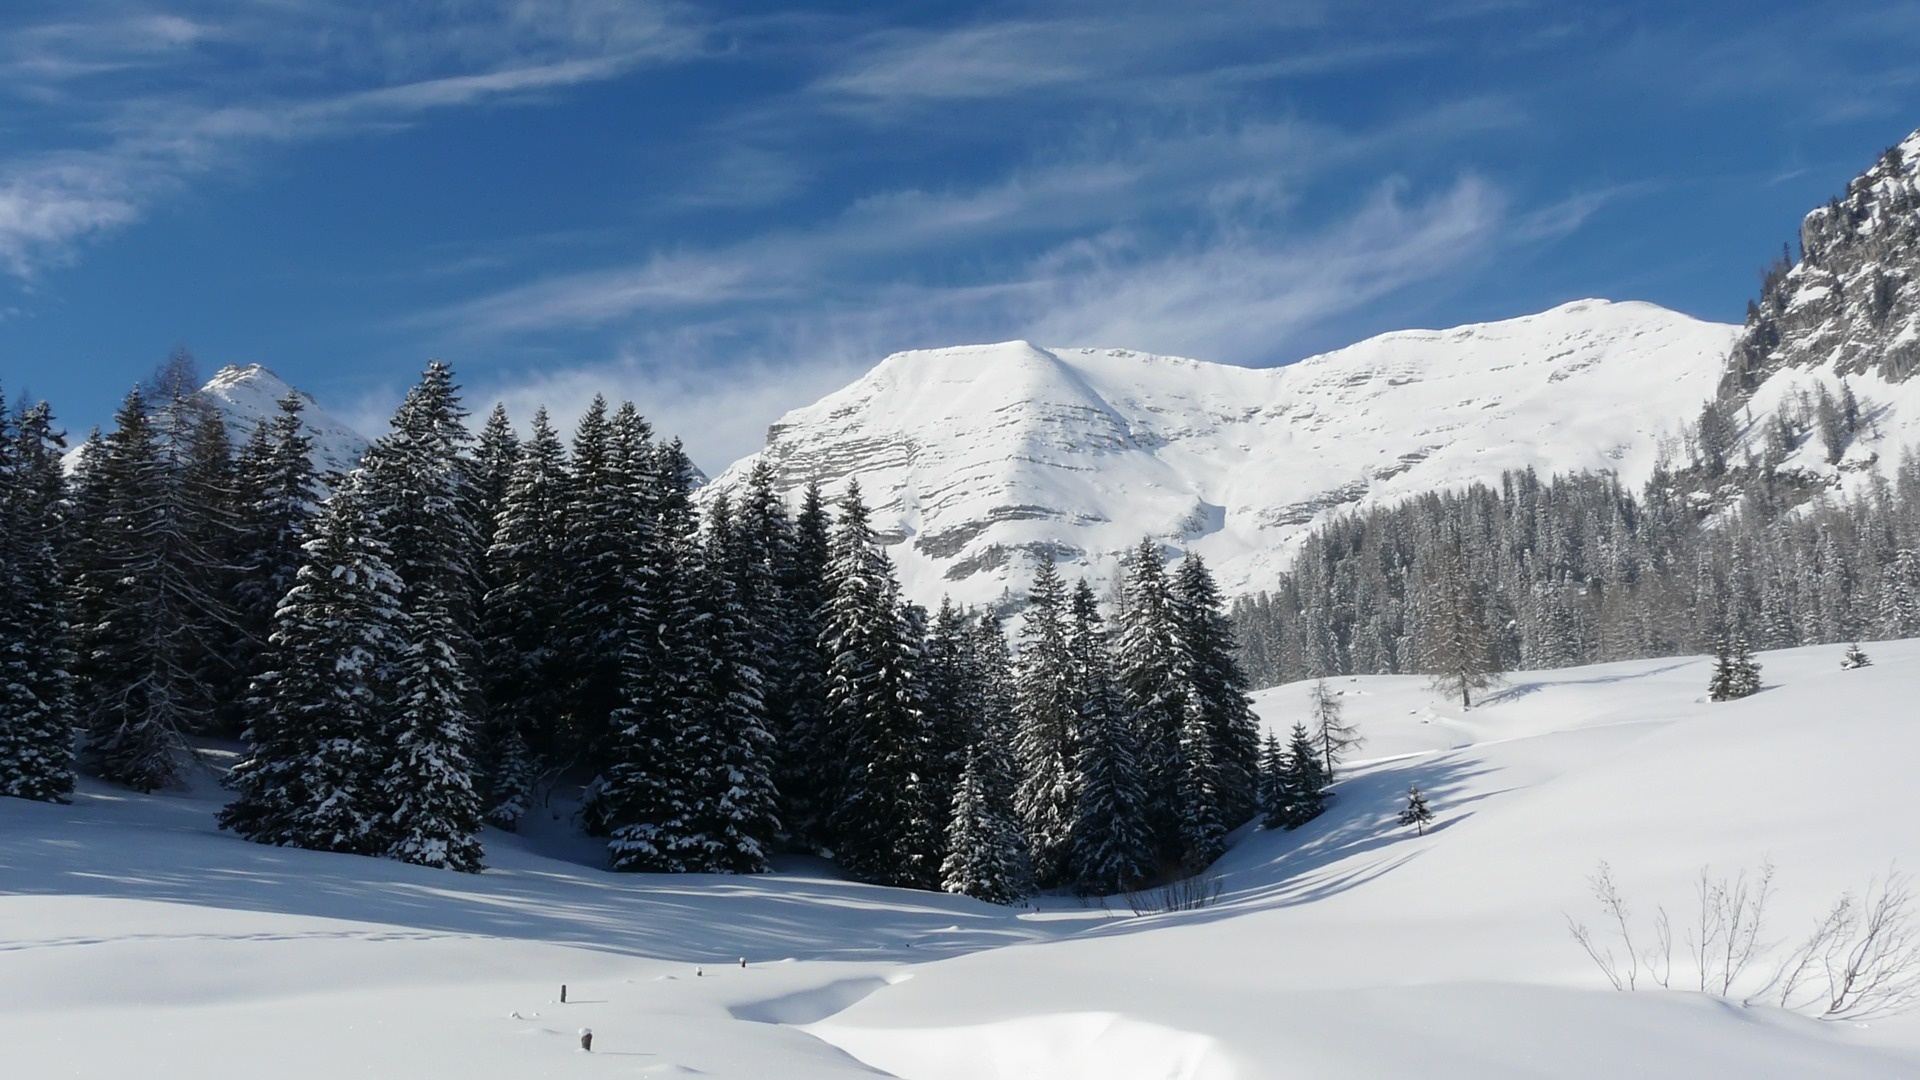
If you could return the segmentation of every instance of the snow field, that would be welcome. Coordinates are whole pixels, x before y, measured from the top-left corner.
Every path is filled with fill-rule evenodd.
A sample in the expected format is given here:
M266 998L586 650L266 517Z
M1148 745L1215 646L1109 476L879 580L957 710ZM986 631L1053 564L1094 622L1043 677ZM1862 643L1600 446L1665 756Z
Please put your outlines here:
M1920 848L1903 813L1920 736L1910 705L1920 687L1920 641L1867 644L1873 667L1841 672L1839 645L1762 654L1764 692L1741 702L1706 703L1707 660L1687 657L1514 675L1480 707L1462 712L1413 676L1336 679L1347 713L1369 740L1326 815L1293 834L1246 830L1220 865L1221 899L1201 911L1134 917L1125 903L1046 898L1032 911L845 883L804 860L763 878L617 876L590 866L598 850L539 813L521 835L487 833L489 871L472 877L375 860L252 846L212 828L218 790L147 797L86 785L71 807L0 801L0 1076L94 1077L587 1076L847 1077L891 1074L917 1080L1240 1080L1269 1077L1884 1077L1920 1074L1920 1021L1912 1013L1857 1024L1824 1022L1684 991L1614 993L1568 935L1565 914L1601 927L1585 878L1605 858L1637 918L1664 904L1681 930L1700 866L1728 875L1770 860L1779 870L1765 938L1796 941L1837 895L1898 867L1920 871ZM1256 696L1265 724L1284 730L1303 712L1308 686L1295 683ZM1427 791L1438 821L1423 838L1392 823L1411 781ZM595 1031L593 1053L578 1050L580 1027Z

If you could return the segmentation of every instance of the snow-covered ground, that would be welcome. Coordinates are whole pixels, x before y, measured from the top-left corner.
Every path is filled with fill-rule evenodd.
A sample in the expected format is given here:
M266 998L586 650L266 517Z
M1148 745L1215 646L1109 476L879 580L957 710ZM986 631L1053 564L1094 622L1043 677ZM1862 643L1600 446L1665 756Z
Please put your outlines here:
M0 1077L222 1077L901 1076L919 1080L1217 1080L1272 1077L1880 1077L1920 1075L1920 1014L1836 1024L1677 990L1615 993L1567 933L1566 912L1600 927L1586 879L1604 859L1640 919L1663 903L1685 931L1697 873L1778 868L1764 940L1797 941L1839 893L1920 861L1907 800L1920 750L1920 641L1867 644L1875 666L1842 672L1838 646L1763 654L1765 692L1739 703L1705 703L1707 661L1682 658L1515 675L1482 706L1463 713L1414 677L1362 677L1335 684L1369 742L1326 816L1293 834L1248 831L1219 866L1220 900L1198 911L1145 916L1057 897L1015 912L956 898L851 885L808 863L762 878L623 877L595 869L597 848L547 819L522 836L488 833L490 870L477 876L246 844L212 827L218 790L144 797L87 785L71 807L0 800ZM1438 821L1422 838L1393 823L1409 781L1429 792ZM1265 721L1285 728L1305 710L1299 684L1258 695ZM578 1050L579 1028L595 1031L592 1054ZM1676 987L1693 977L1676 958Z

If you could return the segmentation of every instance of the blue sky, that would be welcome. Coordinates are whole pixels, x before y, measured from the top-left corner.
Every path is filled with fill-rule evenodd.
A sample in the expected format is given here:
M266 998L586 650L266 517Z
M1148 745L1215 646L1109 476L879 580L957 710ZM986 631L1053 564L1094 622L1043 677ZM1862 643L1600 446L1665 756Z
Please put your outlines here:
M973 3L706 4L671 0L414 0L408 4L264 0L10 0L0 7L0 382L50 399L75 431L105 420L125 389L182 342L208 373L227 363L263 362L346 417L375 427L429 357L452 361L477 408L503 397L522 418L536 400L571 418L595 389L634 398L710 470L755 447L766 424L900 349L1024 337L1047 344L1118 346L1252 365L1279 364L1391 329L1511 317L1584 296L1649 300L1705 318L1735 321L1798 218L1920 123L1920 6L1910 2L1594 4L1516 0Z

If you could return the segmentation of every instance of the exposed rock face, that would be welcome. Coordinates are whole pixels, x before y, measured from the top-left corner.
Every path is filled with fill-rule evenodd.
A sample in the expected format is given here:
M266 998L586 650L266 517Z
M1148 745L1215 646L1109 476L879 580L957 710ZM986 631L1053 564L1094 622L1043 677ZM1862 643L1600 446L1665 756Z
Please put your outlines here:
M1701 322L1648 304L1589 300L1525 318L1445 330L1397 332L1282 368L1257 370L1119 350L1049 349L1019 342L895 354L856 383L775 423L763 452L791 499L813 478L833 497L857 477L911 597L931 604L946 592L962 603L990 604L1023 593L1037 556L1065 560L1064 572L1109 577L1120 554L1150 536L1171 550L1190 547L1207 557L1228 593L1262 588L1290 561L1297 538L1335 512L1476 480L1496 481L1505 469L1614 469L1636 484L1650 472L1662 446L1714 391L1737 328ZM737 492L755 459L748 457L714 480L711 491Z
M1784 259L1768 275L1759 300L1751 306L1722 385L1722 393L1735 400L1746 398L1770 376L1790 368L1828 367L1839 377L1872 374L1889 383L1902 383L1920 367L1920 132L1914 132L1848 185L1846 194L1806 215L1801 230L1802 259L1790 266Z

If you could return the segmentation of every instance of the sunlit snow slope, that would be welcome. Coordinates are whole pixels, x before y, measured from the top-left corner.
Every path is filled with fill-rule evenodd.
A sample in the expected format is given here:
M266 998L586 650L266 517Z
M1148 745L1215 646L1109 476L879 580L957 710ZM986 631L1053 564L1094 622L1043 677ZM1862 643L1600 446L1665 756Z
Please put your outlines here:
M309 394L294 389L265 367L257 365L223 367L203 388L201 393L221 411L233 443L239 447L262 420L271 420L278 412L278 402L292 392L303 400L302 420L307 434L313 441L313 460L320 473L351 471L368 448L368 439L328 413Z
M1664 904L1684 934L1701 865L1727 876L1770 860L1779 870L1763 941L1796 941L1840 893L1920 861L1908 805L1919 747L1920 641L1866 644L1875 666L1842 672L1839 646L1762 654L1764 692L1743 702L1706 703L1707 661L1688 657L1514 675L1482 705L1464 714L1414 677L1361 677L1332 684L1369 741L1326 815L1294 833L1244 830L1220 865L1220 900L1198 911L1136 917L1126 904L1048 897L1028 911L835 881L814 865L751 878L615 875L596 868L600 848L536 813L523 836L487 833L489 871L476 876L248 844L213 828L218 789L145 797L90 784L65 808L0 799L0 1076L229 1078L702 1076L723 1080L897 1076L915 1080L1265 1080L1269 1078L1874 1078L1920 1076L1920 1017L1910 1012L1863 1023L1829 1023L1680 990L1615 993L1567 935L1565 914L1599 924L1585 879L1604 858L1640 920ZM1269 726L1288 727L1304 710L1304 685L1262 691L1257 705ZM1410 781L1428 791L1438 821L1421 837L1393 823ZM1676 958L1674 986L1690 986L1691 968ZM594 1029L593 1052L578 1050L579 1028Z
M1529 317L1446 330L1395 332L1285 367L1258 370L1115 350L1046 349L1022 342L895 354L854 384L775 423L763 452L789 494L817 477L831 496L857 478L914 599L987 603L1024 589L1037 553L1049 552L1104 577L1119 553L1146 537L1207 555L1228 593L1265 586L1291 555L1291 542L1334 511L1498 476L1505 469L1614 469L1635 484L1651 470L1662 443L1712 395L1735 328L1698 321L1652 305L1588 300ZM727 469L711 490L737 491L755 458Z

